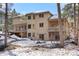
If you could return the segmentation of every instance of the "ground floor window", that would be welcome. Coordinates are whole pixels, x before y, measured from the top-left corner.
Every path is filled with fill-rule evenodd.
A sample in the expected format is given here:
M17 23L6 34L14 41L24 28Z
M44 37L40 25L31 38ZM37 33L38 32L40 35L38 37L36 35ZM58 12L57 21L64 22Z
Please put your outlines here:
M60 39L59 32L50 32L49 35L50 40L52 40L59 41Z
M39 39L44 40L44 34L39 34Z
M31 37L31 33L28 33L28 37Z
M35 37L35 33L33 33L33 37Z
M55 35L55 40L58 41L59 39L59 35Z

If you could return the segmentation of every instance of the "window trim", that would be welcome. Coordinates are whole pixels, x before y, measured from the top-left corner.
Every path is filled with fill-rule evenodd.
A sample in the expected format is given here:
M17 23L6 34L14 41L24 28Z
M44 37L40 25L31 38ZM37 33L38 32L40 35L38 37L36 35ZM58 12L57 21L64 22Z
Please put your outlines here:
M44 23L39 23L39 27L44 27Z
M44 40L45 36L44 38L44 34L39 34L39 39Z
M28 24L28 29L32 29L31 28L31 24ZM29 27L30 25L30 28Z
M31 16L29 14L28 19L29 20L31 20Z
M31 33L28 33L28 37L31 37ZM30 35L29 36L29 34L30 34Z
M44 16L43 12L42 14L41 12L39 15L40 18L43 18Z
M33 13L33 19L35 19L35 15Z

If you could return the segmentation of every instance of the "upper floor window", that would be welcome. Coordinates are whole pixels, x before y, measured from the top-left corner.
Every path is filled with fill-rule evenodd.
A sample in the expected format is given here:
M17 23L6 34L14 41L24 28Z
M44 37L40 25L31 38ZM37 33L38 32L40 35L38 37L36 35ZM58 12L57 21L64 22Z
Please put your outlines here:
M31 16L28 16L28 20L32 19L31 18Z
M28 29L31 29L31 24L29 24L28 27Z
M33 27L34 29L34 25L33 23Z
M39 13L39 17L42 17L40 18L44 17L44 15L42 12L40 15Z
M16 26L15 28L17 32L18 28L18 27Z
M43 27L44 25L44 23L40 23L39 26L39 27Z
M26 29L26 24L24 27L25 31Z
M20 25L18 30L20 31L21 29Z
M35 15L33 15L33 19L35 19Z
M21 31L24 27L25 26L21 26Z

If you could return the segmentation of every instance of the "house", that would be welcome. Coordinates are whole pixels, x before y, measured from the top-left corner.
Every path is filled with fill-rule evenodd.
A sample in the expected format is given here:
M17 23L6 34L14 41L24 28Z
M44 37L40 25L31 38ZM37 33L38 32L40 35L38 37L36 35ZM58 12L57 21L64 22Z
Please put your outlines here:
M13 19L13 29L9 30L9 32L10 32L17 35L21 37L27 37L27 28L26 30L27 26L27 23L25 19L24 20L22 15L18 15L20 16L15 16L11 19Z
M11 32L16 34L17 35L21 37L27 37L35 40L39 39L38 40L42 39L40 40L59 40L59 36L60 38L59 33L59 26L58 19L59 21L58 17L54 16L53 17L53 13L52 15L49 11L35 11L37 12L32 12L27 14L14 17L13 18L13 30ZM65 38L68 36L68 29L69 31L68 26L68 20L67 22L66 18L62 18L61 20L62 24L62 28L63 34Z

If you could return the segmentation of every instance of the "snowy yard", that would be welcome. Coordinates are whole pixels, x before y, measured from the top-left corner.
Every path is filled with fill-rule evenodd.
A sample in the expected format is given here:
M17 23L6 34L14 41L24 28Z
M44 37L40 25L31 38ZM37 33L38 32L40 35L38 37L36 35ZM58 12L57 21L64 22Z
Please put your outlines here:
M67 44L63 47L65 48L49 48L53 45L54 47L54 43L57 43L55 42L51 42L53 43L52 45L50 41L40 41L43 43L38 43L37 45L37 41L34 41L27 38L20 38L14 35L12 35L11 38L8 38L8 42L10 45L11 46L7 48L3 51L0 51L0 56L79 56L79 48L77 48L77 46L73 44ZM1 39L4 38L3 36ZM45 47L40 47L43 46ZM59 42L58 41L58 43L59 43ZM47 49L47 47L48 47L48 48Z

